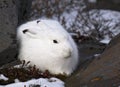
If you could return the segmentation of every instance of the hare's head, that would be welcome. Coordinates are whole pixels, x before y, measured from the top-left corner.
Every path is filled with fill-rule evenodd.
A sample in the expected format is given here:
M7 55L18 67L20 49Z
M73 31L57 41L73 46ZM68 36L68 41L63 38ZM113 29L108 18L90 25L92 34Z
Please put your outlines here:
M24 46L23 45L27 47L27 46L32 47L36 47L36 49L40 48L41 49L40 54L43 54L50 57L63 58L69 58L75 55L77 55L77 49L75 44L72 38L71 37L57 21L51 20L34 20L36 21L27 22L27 23L22 25L18 28L17 37L18 37L18 41L20 41L20 45Z

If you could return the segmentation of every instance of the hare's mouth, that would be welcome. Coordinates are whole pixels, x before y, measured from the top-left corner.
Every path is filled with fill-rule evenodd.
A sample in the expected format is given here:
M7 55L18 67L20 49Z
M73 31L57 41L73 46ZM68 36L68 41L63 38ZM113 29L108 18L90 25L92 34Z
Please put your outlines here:
M71 58L71 54L68 55L64 57L66 59Z

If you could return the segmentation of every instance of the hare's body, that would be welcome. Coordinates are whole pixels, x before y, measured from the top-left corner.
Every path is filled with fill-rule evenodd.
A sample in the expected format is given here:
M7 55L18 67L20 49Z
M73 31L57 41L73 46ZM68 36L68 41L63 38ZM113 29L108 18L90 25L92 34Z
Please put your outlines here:
M20 44L19 55L20 56L18 56L20 60L30 61L30 64L35 65L41 70L43 71L48 70L53 74L64 74L69 75L74 71L77 66L78 62L78 51L76 45L71 37L63 28L57 21L51 20L39 20L41 21L35 20L22 25L18 28L17 33L17 37Z

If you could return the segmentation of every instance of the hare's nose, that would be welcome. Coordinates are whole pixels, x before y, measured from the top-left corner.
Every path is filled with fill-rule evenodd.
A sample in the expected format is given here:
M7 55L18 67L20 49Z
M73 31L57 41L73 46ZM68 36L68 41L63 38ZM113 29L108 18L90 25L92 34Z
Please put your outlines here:
M65 58L70 58L72 54L72 50L70 49L69 49Z

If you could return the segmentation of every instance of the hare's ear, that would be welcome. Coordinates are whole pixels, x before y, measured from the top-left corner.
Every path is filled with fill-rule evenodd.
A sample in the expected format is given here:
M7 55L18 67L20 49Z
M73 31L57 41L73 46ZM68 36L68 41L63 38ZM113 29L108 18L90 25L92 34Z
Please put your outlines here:
M41 20L37 20L36 23L39 24L37 23L41 22Z
M30 29L23 29L22 32L23 34L29 37L33 38L37 38L37 31Z
M25 29L21 31L24 33L22 34L27 34L28 33L34 35L38 33L34 30L26 29Z
M29 29L26 29L22 31L23 33L24 34L29 31L27 30Z

